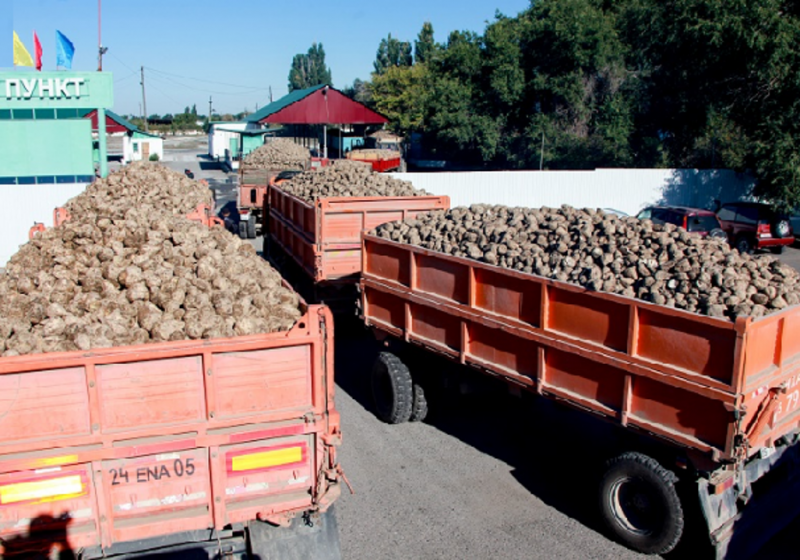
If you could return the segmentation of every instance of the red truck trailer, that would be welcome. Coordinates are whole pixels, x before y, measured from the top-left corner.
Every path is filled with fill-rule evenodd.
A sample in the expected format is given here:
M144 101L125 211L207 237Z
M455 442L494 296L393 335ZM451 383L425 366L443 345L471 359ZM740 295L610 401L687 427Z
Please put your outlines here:
M365 150L356 150L347 154L347 159L358 161L370 164L375 172L386 172L400 169L402 165L402 158L400 153L389 155L386 150L379 150L375 151Z
M53 548L72 552L76 558L112 558L152 551L165 555L198 548L225 558L278 557L289 550L299 558L339 558L338 535L330 506L339 494L340 469L336 452L341 436L334 402L332 318L327 307L311 305L289 332L218 339L157 343L136 346L0 358L0 545L3 557L46 557Z
M617 295L590 291L585 288L364 234L362 255L361 302L363 321L395 351L381 353L371 377L376 409L383 420L395 424L427 412L422 381L434 371L409 371L401 356L420 348L500 378L520 388L600 416L619 427L629 447L611 456L600 485L601 515L612 534L632 548L648 553L667 553L682 537L687 504L675 489L679 479L693 487L718 556L751 551L800 512L800 474L796 467L800 458L800 305L757 319L739 317L736 322L704 316Z
M254 238L262 233L260 229L263 221L262 212L266 202L266 195L270 184L284 172L293 171L299 172L309 169L323 167L329 163L327 159L313 158L307 164L291 168L261 169L248 169L244 167L240 168L238 177L239 183L237 194L237 204L240 216L239 234L241 238Z
M224 226L224 222L219 218L214 215L214 210L210 205L204 204L199 204L196 209L184 216L189 220L198 222L209 227L216 225ZM66 208L62 207L56 207L53 213L53 225L56 227L61 225L70 219L70 215ZM32 239L38 232L42 232L47 228L41 223L36 223L29 229L29 238Z
M312 204L277 187L269 189L267 205L263 214L270 217L265 228L268 238L270 255L274 258L276 252L291 259L318 292L340 293L342 288L355 288L361 269L361 233L386 222L414 217L419 213L449 208L450 202L448 196L366 197L326 197L318 199ZM355 300L355 293L342 296Z

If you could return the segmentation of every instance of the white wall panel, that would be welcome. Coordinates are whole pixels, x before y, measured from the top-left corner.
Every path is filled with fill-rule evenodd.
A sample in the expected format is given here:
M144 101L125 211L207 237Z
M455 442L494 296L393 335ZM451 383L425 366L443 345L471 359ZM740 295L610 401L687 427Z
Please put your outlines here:
M57 207L62 206L71 198L81 193L85 188L87 184L41 184L39 185L0 185L0 196L3 202L0 206L0 267L4 267L12 255L18 251L20 246L28 241L29 230L37 221L48 227L53 227L53 210Z
M652 204L667 204L711 208L715 199L725 202L746 197L752 189L754 182L753 178L727 170L654 169L600 169L591 171L518 171L472 172L398 173L391 175L410 181L417 187L437 195L450 195L452 206L463 206L475 203L484 203L531 207L571 205L575 207L614 208L633 215L646 206Z

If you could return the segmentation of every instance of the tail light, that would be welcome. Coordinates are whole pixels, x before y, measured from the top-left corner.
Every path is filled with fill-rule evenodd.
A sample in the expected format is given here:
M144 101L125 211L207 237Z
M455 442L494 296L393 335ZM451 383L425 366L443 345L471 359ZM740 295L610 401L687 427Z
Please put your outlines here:
M761 237L769 237L771 236L769 223L763 222L759 222L757 228L757 234Z
M296 444L248 450L236 453L230 453L227 457L227 469L229 473L236 473L262 471L278 468L285 468L306 463L308 453L306 443Z
M38 477L0 485L0 507L14 504L50 502L75 498L84 495L88 492L88 485L84 473L62 474Z

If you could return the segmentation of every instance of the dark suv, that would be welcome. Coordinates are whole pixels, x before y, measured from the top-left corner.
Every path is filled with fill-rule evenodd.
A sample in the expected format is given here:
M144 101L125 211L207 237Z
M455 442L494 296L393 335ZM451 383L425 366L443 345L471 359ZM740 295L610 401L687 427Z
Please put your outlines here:
M645 208L636 217L640 219L648 219L657 224L669 223L684 228L687 232L696 233L701 236L708 236L720 238L726 237L719 221L714 213L708 210L694 208L673 206L656 206Z
M731 245L743 253L751 252L756 249L768 249L777 254L781 253L786 246L791 245L794 241L793 231L788 218L776 212L767 204L751 202L724 203L717 212L718 217Z

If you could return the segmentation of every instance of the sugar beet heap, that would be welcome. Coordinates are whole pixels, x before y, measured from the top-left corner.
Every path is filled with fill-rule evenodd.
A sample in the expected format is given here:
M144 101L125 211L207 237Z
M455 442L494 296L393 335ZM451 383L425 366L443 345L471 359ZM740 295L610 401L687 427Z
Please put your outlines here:
M580 210L565 206L557 210L480 205L421 215L415 219L385 224L372 231L380 237L478 261L579 285L591 290L618 294L711 316L734 318L740 315L758 317L800 302L800 274L773 257L742 255L723 241L702 238L669 224L662 226L634 218L620 218L592 209Z

